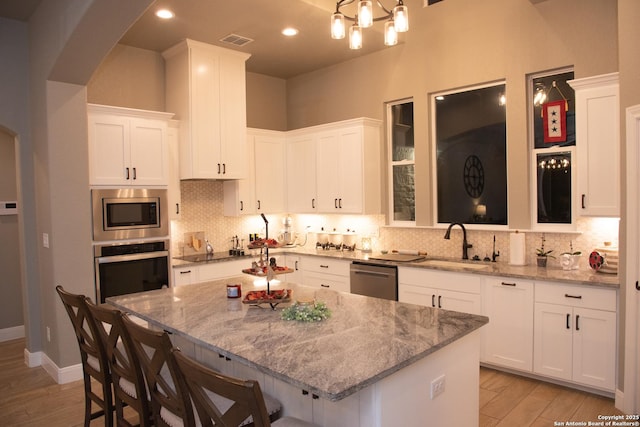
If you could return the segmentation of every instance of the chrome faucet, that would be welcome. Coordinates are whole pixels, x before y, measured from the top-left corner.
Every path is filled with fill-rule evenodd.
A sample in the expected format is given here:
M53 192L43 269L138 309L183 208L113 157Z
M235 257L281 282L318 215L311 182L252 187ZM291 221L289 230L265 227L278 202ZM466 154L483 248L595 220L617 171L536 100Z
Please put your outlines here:
M444 239L450 240L450 233L453 226L457 225L461 227L463 233L462 252L462 259L467 261L468 257L468 253L467 249L472 248L472 244L467 243L466 229L462 223L455 222L450 224L445 234Z

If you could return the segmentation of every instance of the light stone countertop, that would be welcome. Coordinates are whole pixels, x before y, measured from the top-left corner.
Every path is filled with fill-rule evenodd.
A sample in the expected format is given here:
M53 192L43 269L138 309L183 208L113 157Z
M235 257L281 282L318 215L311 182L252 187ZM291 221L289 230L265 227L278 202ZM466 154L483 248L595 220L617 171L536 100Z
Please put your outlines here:
M300 388L332 401L340 400L421 359L479 328L488 322L487 317L344 293L283 282L273 285L272 289L292 289L294 298L313 298L326 303L332 313L330 319L314 323L281 320L281 309L289 304L280 304L275 310L243 304L240 299L227 299L225 286L230 283L241 283L243 295L249 290L265 288L253 286L253 277L244 275L229 279L108 298L107 302L125 311L136 315L154 325L186 338L213 351Z
M540 268L534 265L514 266L505 262L463 261L475 267L480 264L487 266L483 269L460 267L463 262L458 259L447 259L451 261L460 261L459 265L424 265L417 262L395 262L374 260L373 262L384 265L393 265L463 273L468 273L484 275L517 278L531 280L539 280L618 289L620 285L620 279L617 274L599 273L582 264L580 269L567 271L557 266L549 266L545 268ZM296 248L284 248L270 251L270 255L299 255L323 257L351 261L368 261L370 256L379 256L381 253L364 253L358 250L352 252L346 251L314 249L316 247L298 247ZM196 263L173 259L172 263L174 268L205 263L222 262L247 258L247 269L256 257L248 255L241 257L226 257L222 255L216 255L216 258ZM440 259L436 257L427 256L426 259ZM582 262L586 263L586 257Z

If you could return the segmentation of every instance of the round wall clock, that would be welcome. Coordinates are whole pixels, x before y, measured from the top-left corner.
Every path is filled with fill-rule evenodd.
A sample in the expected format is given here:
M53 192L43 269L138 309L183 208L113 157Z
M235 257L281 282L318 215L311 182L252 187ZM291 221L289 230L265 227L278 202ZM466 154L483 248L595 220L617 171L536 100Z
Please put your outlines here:
M464 166L464 172L463 174L465 189L471 198L478 198L482 194L484 187L484 170L480 160L476 155L467 156Z

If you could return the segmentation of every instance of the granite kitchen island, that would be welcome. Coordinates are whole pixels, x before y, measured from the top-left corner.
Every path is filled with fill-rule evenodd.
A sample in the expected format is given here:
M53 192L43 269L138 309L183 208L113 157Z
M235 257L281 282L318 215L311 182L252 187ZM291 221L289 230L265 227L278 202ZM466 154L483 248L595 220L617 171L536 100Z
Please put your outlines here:
M272 289L292 289L294 298L313 299L325 302L331 311L331 317L321 322L311 323L281 320L281 309L289 304L282 304L273 310L268 306L255 307L226 297L226 284L241 283L243 292L265 288L248 275L231 279L110 298L109 303L173 334L174 342L186 352L226 373L258 380L264 391L275 396L283 403L284 412L326 426L390 426L459 425L470 426L478 424L478 386L480 345L479 328L489 321L486 317L308 287L286 282L271 285Z

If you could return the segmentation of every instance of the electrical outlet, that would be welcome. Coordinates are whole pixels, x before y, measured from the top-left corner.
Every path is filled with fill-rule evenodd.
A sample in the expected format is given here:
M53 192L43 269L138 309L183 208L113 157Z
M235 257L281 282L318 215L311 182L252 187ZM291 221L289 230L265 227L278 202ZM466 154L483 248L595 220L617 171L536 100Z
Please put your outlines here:
M51 342L51 338L50 327L47 326L46 329L46 334L47 342Z
M49 248L49 237L48 233L43 233L42 235L43 243L43 247L45 248Z
M439 377L431 381L430 397L432 400L439 395L445 392L445 376L444 374Z

